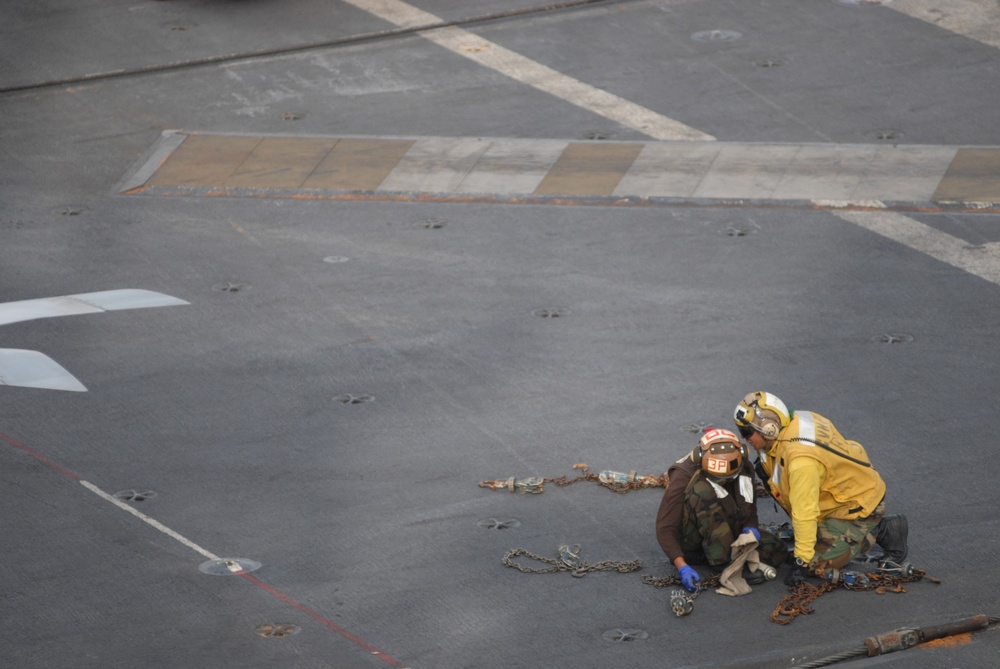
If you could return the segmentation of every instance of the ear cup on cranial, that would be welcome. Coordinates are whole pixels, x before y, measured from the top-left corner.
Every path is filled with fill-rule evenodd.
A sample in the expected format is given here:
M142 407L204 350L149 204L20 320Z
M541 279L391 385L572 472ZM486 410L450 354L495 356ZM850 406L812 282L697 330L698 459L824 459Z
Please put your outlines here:
M780 425L776 422L762 417L760 428L761 434L767 439L772 440L776 438L780 430Z

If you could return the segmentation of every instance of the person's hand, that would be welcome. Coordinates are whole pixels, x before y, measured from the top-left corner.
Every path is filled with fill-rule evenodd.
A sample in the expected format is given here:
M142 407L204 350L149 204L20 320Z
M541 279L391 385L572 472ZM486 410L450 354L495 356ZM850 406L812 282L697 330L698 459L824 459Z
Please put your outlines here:
M785 585L791 587L795 587L806 580L806 578L810 573L807 564L797 557L792 566L792 570L787 574L784 580Z
M761 536L759 530L756 528L750 527L746 527L742 529L742 533L751 533L759 544L761 540Z
M695 592L701 579L697 571L688 565L683 565L679 570L680 575L683 587L689 592Z

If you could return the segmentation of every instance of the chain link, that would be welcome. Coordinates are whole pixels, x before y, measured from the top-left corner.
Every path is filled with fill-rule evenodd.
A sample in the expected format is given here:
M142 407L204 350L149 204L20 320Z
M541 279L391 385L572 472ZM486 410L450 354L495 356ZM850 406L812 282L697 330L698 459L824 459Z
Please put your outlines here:
M573 465L573 469L583 471L579 476L572 478L566 476L552 477L532 477L524 479L518 479L511 477L505 480L481 481L478 486L498 490L506 489L512 492L516 492L537 494L543 492L545 483L551 483L560 487L565 487L583 481L593 482L617 493L624 494L631 491L657 487L666 488L667 478L665 473L659 476L647 475L635 475L635 471L627 475L628 481L610 481L602 480L601 476L591 472L588 465L583 463ZM613 474L621 474L617 472L607 472Z
M642 576L642 582L657 588L664 588L676 585L683 585L679 575L663 576L658 577L648 574ZM715 574L699 582L699 590L705 590L716 587L720 584L720 574Z
M623 494L633 491L653 487L666 487L667 479L666 474L657 477L650 475L638 477L634 480L627 482L609 482L601 480L600 476L591 472L588 465L582 463L574 465L574 469L582 470L583 474L570 480L567 476L545 479L560 487L564 487L582 481L594 482L616 493Z
M802 582L793 587L790 594L784 597L775 608L770 617L771 621L783 625L791 623L797 616L812 614L815 610L809 605L818 597L834 589L835 585L825 580L823 583L817 586L806 582Z
M580 559L579 554L581 549L579 545L572 546L564 545L559 547L560 558L551 558L538 555L521 548L513 549L507 552L502 559L502 564L525 573L553 573L563 571L570 571L574 577L581 577L592 571L616 571L620 573L628 573L640 570L642 566L641 560L625 561L606 560L594 563L588 563ZM534 568L523 565L515 561L519 555L551 566L545 568Z

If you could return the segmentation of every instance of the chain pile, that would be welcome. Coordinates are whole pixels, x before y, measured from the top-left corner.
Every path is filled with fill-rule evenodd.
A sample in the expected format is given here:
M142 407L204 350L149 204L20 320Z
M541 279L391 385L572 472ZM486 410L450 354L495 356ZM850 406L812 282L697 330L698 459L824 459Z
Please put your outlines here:
M785 625L791 623L797 616L812 614L815 610L809 605L817 598L835 588L834 584L825 581L818 586L805 582L800 583L792 588L790 594L785 596L778 604L770 616L770 620L778 624Z
M940 583L939 579L927 577L924 570L914 570L911 576L871 573L867 573L868 584L848 586L842 582L836 583L825 581L819 585L813 585L807 582L800 583L792 588L790 594L784 597L775 608L770 617L771 621L783 625L790 624L798 615L807 615L813 613L812 602L825 593L840 588L862 591L874 591L879 594L891 593L906 593L903 584L919 581L925 578L934 583Z

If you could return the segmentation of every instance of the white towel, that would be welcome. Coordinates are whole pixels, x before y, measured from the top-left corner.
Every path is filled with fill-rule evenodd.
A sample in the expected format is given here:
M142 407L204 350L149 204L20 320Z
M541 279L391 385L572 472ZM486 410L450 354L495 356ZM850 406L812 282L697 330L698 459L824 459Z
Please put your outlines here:
M749 593L753 590L742 576L742 569L745 564L751 573L757 570L760 566L760 561L757 549L758 543L752 533L746 532L740 534L731 545L731 562L720 576L720 586L715 590L719 594L730 596L741 596Z

